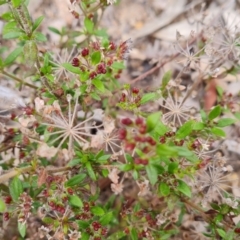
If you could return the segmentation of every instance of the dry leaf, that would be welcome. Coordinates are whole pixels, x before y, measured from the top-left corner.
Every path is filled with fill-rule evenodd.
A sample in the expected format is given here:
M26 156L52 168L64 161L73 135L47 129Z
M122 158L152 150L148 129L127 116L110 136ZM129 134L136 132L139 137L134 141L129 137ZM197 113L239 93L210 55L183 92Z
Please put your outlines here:
M38 179L37 183L38 187L39 187L46 183L47 173L46 169L44 168L45 169L41 169L39 174L38 175Z

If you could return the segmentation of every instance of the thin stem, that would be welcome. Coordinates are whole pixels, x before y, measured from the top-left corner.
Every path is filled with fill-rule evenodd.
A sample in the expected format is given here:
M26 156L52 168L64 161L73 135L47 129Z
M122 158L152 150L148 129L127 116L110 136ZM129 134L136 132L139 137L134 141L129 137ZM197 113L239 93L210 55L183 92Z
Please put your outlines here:
M7 150L12 148L15 147L15 142L14 144L10 144L1 148L0 149L0 153L3 152L7 151Z
M44 75L41 70L41 65L38 57L37 56L36 65L38 70L41 77L40 79L44 86L45 85L51 93L52 91L53 93L52 88L49 84L46 77Z
M23 173L25 173L31 170L33 170L33 167L31 166L26 166L28 167L18 168L11 170L5 174L1 175L0 178L0 183L2 183L8 181L9 179L14 177Z
M28 167L18 168L13 169L6 173L0 176L0 184L3 183L16 176L30 171L35 169L34 168L33 166L26 166ZM46 169L48 173L55 173L67 171L71 169L71 167L67 166L63 167L57 168L52 168Z
M68 166L64 166L64 167L55 168L51 168L47 169L47 172L50 173L55 173L67 171L71 169L72 168Z
M198 211L206 222L211 222L214 220L209 216L207 215L203 209L191 201L189 201L186 199L181 198L181 199L185 204ZM225 221L221 222L225 225L226 229L230 229L228 228L232 229L233 226L232 226L228 223Z
M150 75L159 69L160 69L169 62L177 57L182 53L179 52L173 55L167 60L161 63L160 62L154 67L148 71L144 73L138 77L132 80L130 84L132 85L132 84L136 83L136 82L141 80ZM195 42L197 38L194 38L190 43L190 45L194 43ZM201 36L202 34L203 33L198 34Z
M28 83L21 79L11 74L6 72L7 71L2 70L2 74L7 76L22 84L32 88L34 89L38 89L38 87L32 84Z

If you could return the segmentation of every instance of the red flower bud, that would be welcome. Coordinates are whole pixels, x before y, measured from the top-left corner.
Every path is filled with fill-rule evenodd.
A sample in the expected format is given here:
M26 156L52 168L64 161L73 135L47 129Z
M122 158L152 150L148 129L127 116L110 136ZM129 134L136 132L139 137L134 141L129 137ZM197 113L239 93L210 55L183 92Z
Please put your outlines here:
M131 125L133 123L131 119L129 118L124 118L123 120L122 118L122 122L121 120L122 124L127 125Z
M81 55L84 57L88 55L89 53L89 49L88 48L84 48L81 52Z

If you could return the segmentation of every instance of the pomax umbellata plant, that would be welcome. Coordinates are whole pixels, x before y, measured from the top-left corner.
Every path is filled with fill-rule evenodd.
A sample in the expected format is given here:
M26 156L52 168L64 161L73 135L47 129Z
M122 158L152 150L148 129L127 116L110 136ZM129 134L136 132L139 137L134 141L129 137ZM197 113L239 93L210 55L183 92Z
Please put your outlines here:
M226 41L219 41L231 33L225 30L221 37L217 27L212 27L212 34L207 36L209 26L199 33L191 33L190 37L182 45L181 34L177 32L176 52L165 61L161 61L149 71L128 84L123 84L120 78L133 43L130 39L114 42L99 26L100 17L97 10L103 11L117 1L99 0L69 1L71 14L82 23L82 31L78 33L86 37L82 43L77 43L74 33L64 44L59 44L57 53L46 47L43 51L41 47L48 44L48 38L39 30L44 22L44 16L34 19L29 13L26 1L20 0L1 0L1 5L8 5L8 11L1 16L5 23L2 32L3 44L13 41L14 48L7 46L7 51L1 51L0 71L2 76L15 83L16 89L28 91L28 102L24 102L22 98L4 86L0 86L0 162L1 166L0 185L0 209L3 225L2 240L10 227L10 221L16 221L20 239L55 239L64 240L91 239L95 240L106 239L240 239L240 223L236 220L240 213L238 177L232 178L233 169L218 147L214 147L214 143L227 137L223 128L235 124L239 121L239 99L219 88L216 104L210 109L197 110L186 102L203 78L213 79L218 68L224 65L225 69L221 74L237 71L239 64L238 60L239 38L235 33L226 39L231 39L231 48L226 48ZM170 70L159 79L158 87L148 92L133 84L168 63L176 60L181 69L175 78ZM200 74L193 85L187 88L181 84L181 76L192 69ZM36 217L40 223L34 235L30 236L31 216ZM49 26L50 30L62 38L65 32ZM159 109L150 113L144 109L154 103ZM135 190L124 194L130 181ZM22 73L24 66L31 69L27 77ZM18 73L11 72L13 64L19 67ZM103 193L106 186L111 194L107 198ZM203 60L208 63L203 71L201 65ZM220 39L217 44L218 48L214 48L215 38ZM190 218L192 222L190 227L185 225Z

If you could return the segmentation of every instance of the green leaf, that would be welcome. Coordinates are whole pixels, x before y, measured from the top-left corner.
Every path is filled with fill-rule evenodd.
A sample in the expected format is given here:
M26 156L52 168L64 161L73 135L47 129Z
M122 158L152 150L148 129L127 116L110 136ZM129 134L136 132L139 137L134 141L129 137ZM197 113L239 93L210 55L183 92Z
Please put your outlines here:
M217 136L221 137L225 137L226 135L226 134L222 129L215 127L214 126L211 130L212 133Z
M18 230L22 238L24 238L26 235L26 223L24 222L22 223L18 221Z
M139 178L139 173L135 168L132 173L133 178L134 180L138 180Z
M128 163L126 164L121 164L119 167L120 170L125 172L129 171L133 169L133 165Z
M84 240L89 240L90 239L90 235L88 233L84 232L81 233L81 238L79 239Z
M118 70L125 69L125 66L123 62L114 62L111 66L111 68Z
M106 29L99 29L94 31L94 35L99 37L106 38L108 37L108 33L107 33Z
M95 206L91 208L91 212L96 216L102 216L106 213L105 212L102 208L98 206Z
M89 95L94 99L98 101L102 100L101 99L99 95L96 93L94 92Z
M110 172L106 169L102 169L102 172L101 170L103 177L107 178L109 173Z
M219 105L217 106L213 109L211 111L209 114L208 118L210 119L208 120L212 120L216 118L220 115L222 110L220 106Z
M13 7L16 8L20 6L22 2L22 0L11 0Z
M179 156L187 158L190 162L197 162L199 160L196 154L185 147L175 147L175 148L177 151Z
M218 127L225 127L230 125L236 122L236 120L235 119L227 118L223 118L219 120L217 124Z
M44 217L42 220L44 223L49 224L49 225L54 223L54 219L50 217Z
M91 56L91 58L92 64L96 65L97 64L101 61L101 52L99 51L94 52Z
M227 237L226 236L226 233L223 229L217 228L217 231L219 235L223 238Z
M99 91L104 92L105 90L104 83L103 85L102 81L96 78L97 79L93 79L92 82L93 84Z
M40 25L44 18L44 16L40 16L40 17L36 19L34 23L32 28L32 32L36 30Z
M191 120L187 122L186 122L180 127L176 133L176 137L182 139L189 135L192 131L192 126L194 122L195 121Z
M175 157L179 154L178 153L177 149L173 146L169 146L165 144L160 144L162 145L157 146L157 150L156 150L158 155L161 157L161 156L166 157Z
M17 48L10 53L6 59L5 58L4 65L6 66L10 64L22 53L23 49L23 47L19 47Z
M34 35L35 39L38 41L42 42L46 42L47 40L46 36L43 34L39 32L35 32Z
M159 187L159 191L161 195L165 197L166 196L168 196L170 192L170 188L166 183L162 182L163 183L160 183Z
M171 174L173 174L177 171L178 167L178 163L176 162L171 162L168 166L168 172Z
M131 239L132 240L138 240L138 236L137 231L135 228L132 228L130 233Z
M104 155L98 158L97 161L100 162L104 162L108 160L111 156L109 153L108 155Z
M23 186L21 181L17 176L15 177L14 177L10 183L9 187L11 198L12 196L13 201L15 201L16 202L21 194L23 193Z
M5 212L6 208L6 206L5 202L1 199L0 200L0 213L1 213Z
M172 74L170 70L168 71L164 74L164 75L162 79L162 84L161 87L163 91L166 87L171 78Z
M77 74L80 74L81 72L81 70L77 67L72 66L72 64L70 63L62 63L62 66L67 70L70 72Z
M7 3L6 0L0 0L0 5L6 4Z
M61 32L57 29L53 27L48 27L48 29L54 33L59 34L57 35L61 35Z
M207 115L205 111L201 110L200 109L200 114L203 122L206 122L207 120Z
M94 25L93 21L88 18L85 18L84 21L84 25L88 33L92 33L93 31Z
M91 162L87 162L86 165L87 171L91 179L95 181L97 180L96 176L90 163Z
M148 132L152 131L156 126L160 120L161 113L160 112L156 112L152 114L151 114L148 116L146 121L147 127Z
M108 48L109 46L109 41L108 37L104 38L103 38L101 42L101 44L104 48Z
M76 221L78 225L81 229L85 229L89 227L89 223L85 221L80 220L76 220Z
M3 39L14 39L19 37L23 35L23 33L20 29L19 31L9 32L5 34L3 34Z
M70 179L67 181L65 185L71 187L77 185L83 181L86 177L87 175L83 173L81 174L79 174L74 176Z
M160 137L158 136L163 136L168 130L168 128L160 121L159 121L154 129L153 135L155 136L155 134L158 139Z
M82 208L83 207L83 203L81 199L76 195L73 195L69 196L69 203L73 206L79 207Z
M189 186L183 181L182 180L178 180L178 184L177 189L185 195L189 197L190 199L191 197L191 190Z
M154 92L150 92L152 93L147 93L142 96L140 103L143 104L144 104L150 101L155 100L155 99L157 96L158 95Z
M80 79L80 81L84 82L88 80L89 78L89 73L87 72L81 72L79 77Z
M104 226L108 224L112 221L113 217L113 213L112 212L108 212L108 213L102 216L99 220L99 222L102 223L100 224Z
M216 223L220 223L223 219L223 215L222 214L218 214L214 217L214 220ZM229 210L229 209L228 208L228 210ZM227 212L226 211L226 213L227 213Z
M200 122L194 122L192 126L192 130L200 130L204 129L205 125L204 123Z
M240 119L240 112L238 112L233 115L236 117L239 121Z
M221 86L216 86L216 89L220 97L222 97L224 92L223 88L219 87Z
M4 26L2 32L4 34L5 34L9 32L14 32L12 31L19 29L17 27L17 23L14 21L9 21L11 22L7 22Z
M154 164L149 163L146 167L146 170L148 178L151 184L154 185L158 180L158 171Z

